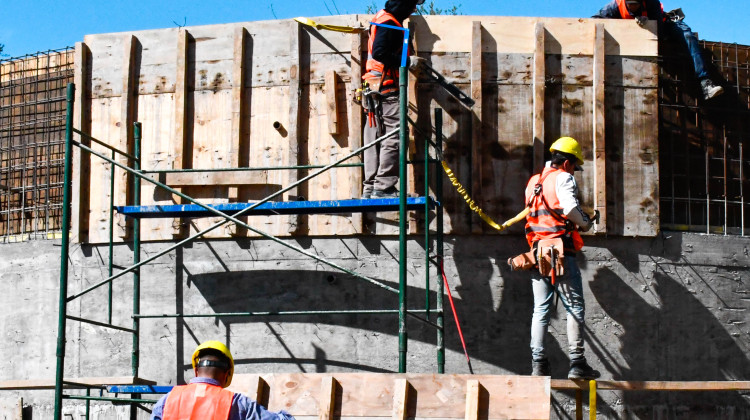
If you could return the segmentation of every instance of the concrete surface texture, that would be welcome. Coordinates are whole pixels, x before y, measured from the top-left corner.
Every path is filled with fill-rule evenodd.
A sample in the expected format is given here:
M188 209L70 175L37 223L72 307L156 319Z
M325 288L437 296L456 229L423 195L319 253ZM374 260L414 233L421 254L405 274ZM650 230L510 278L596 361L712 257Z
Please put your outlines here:
M748 380L750 376L748 309L750 302L750 239L666 232L655 238L591 238L578 258L583 274L587 308L587 355L591 364L602 372L605 380ZM142 270L141 314L187 314L266 311L357 309L397 309L398 295L347 275L266 240L199 242L162 257ZM209 339L228 341L237 362L236 372L393 372L398 370L398 317L391 315L322 315L240 318L162 318L142 320L139 376L164 384L180 384L191 378L190 355L198 342ZM475 372L483 374L530 374L529 334L532 300L528 273L511 272L505 263L507 258L524 250L526 241L522 237L485 235L446 237L446 270ZM0 379L54 379L60 244L52 240L0 245L0 279L5 289L0 294L0 348L5 359ZM685 393L599 392L599 419L634 418L749 419L750 397L739 392ZM65 378L131 375L131 335L69 320ZM293 244L397 288L398 280L398 240L362 236L353 238L289 239ZM71 253L69 294L79 291L107 277L107 246L75 246ZM16 419L22 398L24 418L52 418L53 391L0 391L0 418ZM429 326L409 318L408 372L436 372L436 334ZM408 244L409 308L423 308L426 294L434 305L437 275L433 267L429 293L425 293L425 252L417 237ZM553 378L563 378L567 372L564 308L559 304L547 342L551 355ZM469 373L446 298L446 373ZM113 323L132 327L132 279L126 276L114 282ZM69 314L106 322L106 286L69 304ZM575 408L573 393L554 392L552 418L570 419ZM126 417L129 408L98 402L92 408L93 418L112 419ZM127 244L115 247L115 266L129 266L133 251ZM65 412L76 418L83 415L83 405L66 402ZM144 258L168 246L168 242L144 245ZM148 412L140 409L137 418L147 418Z

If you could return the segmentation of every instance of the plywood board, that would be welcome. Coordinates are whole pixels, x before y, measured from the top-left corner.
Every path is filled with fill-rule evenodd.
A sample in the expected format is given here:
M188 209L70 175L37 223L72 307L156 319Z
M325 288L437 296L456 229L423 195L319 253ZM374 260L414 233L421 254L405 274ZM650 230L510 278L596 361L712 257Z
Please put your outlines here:
M608 226L625 235L655 235L658 223L658 204L654 204L657 179L650 157L656 157L656 40L653 30L614 20L448 16L412 17L418 51L436 70L465 93L479 99L475 109L468 109L438 85L421 78L408 101L421 128L430 131L434 107L444 108L445 157L460 183L474 192L476 203L499 222L523 209L523 185L532 172L532 143L536 134L542 154L557 137L570 134L580 140L587 158L586 171L578 176L582 202L591 212L594 204L593 155L595 79L594 62L596 24L604 25L604 88L606 132ZM193 168L267 167L332 163L361 145L362 109L351 101L361 78L363 36L320 31L282 20L86 36L91 53L89 73L92 135L122 148L127 121L122 107L135 107L144 130L147 157L154 167ZM193 185L199 178L212 186L185 186L183 190L203 202L249 201L262 199L314 170L268 170L266 185L248 185L235 192L238 184L219 175L190 175ZM306 217L274 216L246 219L253 227L275 235L352 235L362 232L361 215L318 215ZM337 168L275 199L343 199L357 196L361 188L361 168ZM92 162L91 178L101 182L90 185L90 241L106 241L109 168ZM455 188L446 181L444 185L445 233L471 234L473 215ZM123 75L125 39L136 38L134 54L135 98L124 95ZM378 235L396 233L398 214L380 213L373 216L367 228ZM167 239L171 219L144 228L143 240ZM320 19L333 24L365 24L370 16L354 15ZM411 169L409 191L424 191L423 168ZM143 198L158 204L175 198L160 196L144 182ZM213 231L211 237L258 234L225 228ZM192 220L193 233L221 219ZM410 213L410 232L418 232L421 217ZM422 159L424 146L415 143L410 146L414 158ZM473 232L493 233L483 225L474 223ZM117 170L117 189L122 195L123 175ZM631 154L643 148L648 160ZM642 180L633 191L621 187ZM610 202L626 200L610 210Z

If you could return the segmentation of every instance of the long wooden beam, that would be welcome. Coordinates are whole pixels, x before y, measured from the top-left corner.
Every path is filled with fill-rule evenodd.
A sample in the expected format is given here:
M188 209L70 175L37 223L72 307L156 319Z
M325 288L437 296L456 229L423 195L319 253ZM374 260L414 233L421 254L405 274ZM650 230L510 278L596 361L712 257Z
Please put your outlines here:
M191 186L226 186L236 188L241 186L258 185L267 185L268 177L268 171L249 171L238 170L234 171L208 172L194 172L172 173L152 174L148 177L175 188Z
M364 44L365 36L363 31L359 31L351 35L352 40L350 56L350 66L351 82L350 91L352 94L361 87L364 61L363 56ZM350 150L356 150L362 146L363 114L362 109L357 106L353 106L349 115L349 127L348 141ZM350 192L350 197L361 197L361 193L363 188L362 172L362 168L353 168L348 171L351 177ZM356 232L360 234L363 230L363 218L361 213L351 215L351 222ZM350 161L360 163L362 162L362 156L358 156Z
M120 135L119 144L114 147L131 154L133 150L133 124L136 118L138 81L136 79L136 60L138 40L134 35L127 35L123 43L124 47L122 69L122 85L120 123ZM126 203L133 192L128 189L130 175L123 171L116 170L115 175L121 177L115 181L115 204ZM116 229L118 238L126 238L129 234L126 220L120 218ZM129 165L128 158L120 156L116 160L125 165Z
M482 25L480 21L473 21L472 26L471 71L470 75L471 85L471 98L474 99L475 103L471 110L472 116L472 181L471 196L481 208L483 205L482 193L483 187L482 183L483 171L483 153L482 146L483 134L482 103L483 63L482 56L483 52L482 37ZM484 225L484 223L476 213L472 213L472 218L471 223L472 233L482 233Z
M82 153L80 148L75 147L73 151L73 163L72 192L74 205L71 206L72 215L71 220L71 229L73 236L78 238L78 242L83 243L88 241L90 199L89 192L90 166L91 159L89 153ZM90 77L90 70L88 65L90 52L88 46L81 41L75 44L75 68L74 81L76 88L74 110L74 124L76 128L85 133L90 133L90 94L87 81ZM80 142L86 146L90 146L89 138L81 137Z
M188 92L187 73L187 59L189 40L189 32L183 28L179 28L177 35L176 64L176 78L174 100L174 139L171 146L174 148L173 169L183 169L192 167L192 141L188 138L187 103ZM185 219L178 218L174 220L172 227L172 235L176 237L183 237L186 233L188 224ZM177 204L186 204L182 198L178 196L172 196Z
M644 391L737 391L750 390L750 381L617 381L604 380L596 382L596 389L601 390ZM553 379L551 382L551 389L560 390L589 390L589 381L557 380Z
M606 55L605 46L605 33L604 24L598 22L595 26L593 85L594 93L593 114L593 140L594 172L594 208L599 211L600 217L599 222L596 226L596 232L606 233L607 219L606 192L607 187L606 176L605 124L605 59Z
M533 169L533 173L540 173L544 165L545 118L544 110L546 74L545 61L545 30L543 22L538 22L535 26L535 49L533 63Z

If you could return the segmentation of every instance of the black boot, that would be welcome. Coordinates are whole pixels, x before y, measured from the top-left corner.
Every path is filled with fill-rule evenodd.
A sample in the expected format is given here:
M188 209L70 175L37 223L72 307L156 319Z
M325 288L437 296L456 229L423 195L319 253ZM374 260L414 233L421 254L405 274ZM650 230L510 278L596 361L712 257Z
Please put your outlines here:
M601 376L600 372L592 368L586 361L585 356L580 358L571 360L571 366L568 375L568 379L576 380L580 379L584 379L588 380L595 379L599 378Z
M551 376L550 369L550 365L548 359L542 359L537 361L532 361L532 376Z

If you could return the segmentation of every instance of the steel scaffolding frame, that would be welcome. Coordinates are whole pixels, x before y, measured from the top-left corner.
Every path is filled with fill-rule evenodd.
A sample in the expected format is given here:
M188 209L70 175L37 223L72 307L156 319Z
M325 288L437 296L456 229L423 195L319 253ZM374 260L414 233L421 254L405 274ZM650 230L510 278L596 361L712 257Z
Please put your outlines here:
M399 373L406 372L407 341L406 320L408 316L434 328L437 333L437 357L438 373L444 373L444 323L443 300L444 288L440 275L444 255L443 246L442 179L439 170L435 171L435 200L429 196L430 165L439 165L442 152L442 109L435 109L435 143L425 136L424 160L407 162L408 143L407 86L408 77L405 67L400 67L400 166L399 231L399 288L395 289L378 280L362 275L281 240L240 221L238 217L334 167L351 166L344 162L394 134L394 130L329 165L284 167L274 169L294 169L320 167L317 171L299 180L232 215L227 214L182 193L148 176L152 171L143 171L140 167L141 124L135 122L132 155L114 148L73 127L74 85L68 84L64 167L63 212L57 349L56 353L55 406L54 419L62 419L62 399L86 400L86 418L91 400L123 402L133 404L155 402L139 398L139 394L133 393L131 398L113 398L102 395L107 388L75 383L64 380L66 321L71 320L130 333L133 337L131 360L132 375L137 383L140 359L139 350L140 320L155 318L282 316L352 314L399 314ZM294 250L331 267L399 295L398 310L360 310L294 311L195 314L142 314L140 306L140 267L196 239L228 222L234 223L267 239ZM68 295L68 263L70 240L71 187L73 146L108 162L113 175L115 166L129 173L133 188L133 206L140 206L140 186L143 179L222 219L209 227L188 237L141 261L140 220L134 217L132 227L133 265L114 274L112 260L113 248L112 209L110 218L108 278L74 294ZM407 196L406 163L424 164L425 188L424 210L426 215L433 207L436 211L435 247L430 246L432 239L426 216L424 229L425 253L425 309L407 309L406 267L407 261ZM133 290L133 323L131 328L112 324L112 281L132 272ZM108 286L107 323L67 315L67 304L104 285ZM435 307L430 306L430 266L435 266L438 276ZM74 133L111 151L109 157L78 141L73 140ZM85 389L86 395L63 395L63 386ZM126 157L132 164L132 168L115 161L116 154ZM269 168L235 168L232 170L269 170ZM100 389L100 396L91 396L91 389ZM430 157L430 145L435 149L435 158ZM110 208L114 209L115 204L110 194ZM430 256L430 249L434 249L434 258ZM186 168L185 172L196 171ZM364 205L362 211L368 211Z

